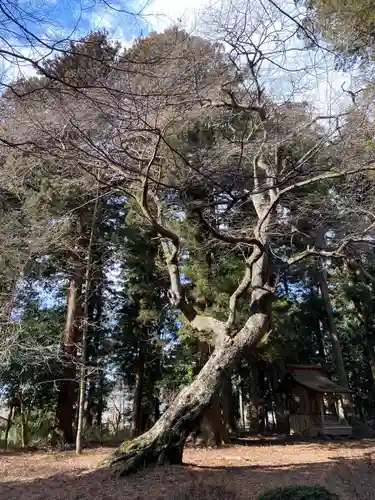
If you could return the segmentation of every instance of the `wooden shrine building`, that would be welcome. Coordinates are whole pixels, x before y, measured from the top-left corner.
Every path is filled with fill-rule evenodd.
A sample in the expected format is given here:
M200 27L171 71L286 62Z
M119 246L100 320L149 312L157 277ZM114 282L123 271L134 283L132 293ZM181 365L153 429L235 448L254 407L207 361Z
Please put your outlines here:
M289 365L284 379L278 390L283 394L284 406L289 416L290 433L313 437L320 435L333 436L348 436L352 434L352 428L345 419L342 402L343 395L350 393L349 389L340 386L328 378L320 365Z

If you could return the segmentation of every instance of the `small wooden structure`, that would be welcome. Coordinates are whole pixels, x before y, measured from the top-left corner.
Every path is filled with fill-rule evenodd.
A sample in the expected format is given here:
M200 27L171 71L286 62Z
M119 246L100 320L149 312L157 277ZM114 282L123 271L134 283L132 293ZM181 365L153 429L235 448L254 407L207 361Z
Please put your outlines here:
M285 407L289 415L290 433L313 437L320 435L333 436L348 436L352 434L352 428L345 419L342 403L342 396L351 390L340 386L328 378L320 365L288 365L287 373L278 390L283 393Z

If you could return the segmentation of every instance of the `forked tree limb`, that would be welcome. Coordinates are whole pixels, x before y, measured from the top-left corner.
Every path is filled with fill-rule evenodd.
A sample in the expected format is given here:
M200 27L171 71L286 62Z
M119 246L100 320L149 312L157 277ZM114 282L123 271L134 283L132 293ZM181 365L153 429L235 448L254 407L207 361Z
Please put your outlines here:
M352 238L348 238L339 245L336 249L330 250L317 249L314 247L311 248L309 247L305 250L287 259L286 262L287 265L293 265L311 256L331 258L337 257L340 258L345 258L349 259L351 257L345 253L346 248L353 243L367 243L371 245L375 245L375 238L358 238L354 237Z
M158 148L161 141L161 135L159 137L152 156L147 166L143 182L142 197L138 202L144 214L161 237L161 244L170 280L170 289L169 298L172 306L180 310L193 328L198 331L212 334L215 340L216 345L221 342L226 334L226 330L225 323L211 316L198 314L192 303L188 301L181 279L179 266L180 244L180 239L178 235L165 225L162 221L162 212L161 207L154 195L154 197L157 207L157 217L153 214L148 201L150 195L149 188L149 173L157 154Z

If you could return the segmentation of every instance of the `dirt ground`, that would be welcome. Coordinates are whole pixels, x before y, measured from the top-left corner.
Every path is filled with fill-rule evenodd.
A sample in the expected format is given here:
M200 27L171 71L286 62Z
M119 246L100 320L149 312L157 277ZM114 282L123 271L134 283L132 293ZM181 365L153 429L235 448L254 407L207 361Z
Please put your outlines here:
M113 472L98 468L101 461L112 450L103 448L87 451L79 458L72 452L54 453L40 452L18 453L7 452L0 455L0 500L57 500L105 500L109 499L156 500L168 499L175 490L187 487L189 483L203 481L207 484L219 484L236 491L240 500L255 500L262 491L273 487L289 484L322 484L339 494L343 500L364 499L375 499L375 440L320 443L271 444L267 441L245 440L233 446L219 449L186 449L184 456L185 465L181 467L155 468L124 479L113 477Z

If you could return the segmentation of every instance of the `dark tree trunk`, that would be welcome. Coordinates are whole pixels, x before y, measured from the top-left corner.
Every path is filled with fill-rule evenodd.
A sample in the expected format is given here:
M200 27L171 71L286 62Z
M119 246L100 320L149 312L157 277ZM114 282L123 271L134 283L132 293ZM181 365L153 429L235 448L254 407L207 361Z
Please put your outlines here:
M97 415L99 411L98 406L100 405L99 401L102 397L103 384L100 384L100 375L98 371L98 354L100 350L102 331L103 289L103 283L104 279L103 272L103 256L98 241L93 245L92 272L92 278L90 284L90 291L88 315L89 321L89 341L87 353L88 365L91 369L91 373L89 376L87 402L86 413L85 418L87 427L93 427L96 415L96 424L99 425ZM99 206L99 210L98 217L101 214ZM101 421L101 415L99 420Z
M317 317L316 328L317 336L317 340L319 355L323 368L326 369L326 352L324 340L324 328L322 328L322 322L319 320L322 318ZM318 283L315 288L315 285L314 288L314 293L319 297L319 293L320 287Z
M225 396L223 393L225 389L225 381L223 376L222 385L218 393L213 399L208 407L203 412L199 428L194 435L194 444L201 446L219 446L223 444L229 443L229 434L227 430L229 423L226 419L227 414L224 410L224 400ZM211 345L198 339L197 342L197 350L200 362L199 361L195 375L197 375L209 358L210 354L213 349Z
M87 396L87 403L85 419L87 428L91 428L93 425L95 409L96 384L93 376L91 376L89 382Z
M56 415L56 426L63 432L65 441L68 443L74 443L73 423L75 419L75 407L77 396L77 387L75 362L77 347L76 347L80 337L79 313L80 305L79 305L82 288L82 279L78 268L75 275L71 278L69 287L67 313L64 340L62 347L63 371L63 379L60 385Z
M29 413L26 408L23 400L21 396L20 399L20 405L21 427L21 446L22 448L26 448L28 446L29 442L29 431L28 427L29 419Z
M63 375L59 390L56 414L56 426L64 436L64 441L68 443L74 443L73 425L75 418L75 407L77 402L78 384L76 377L77 345L81 339L83 312L83 302L82 291L84 275L86 252L89 242L86 232L87 228L87 213L81 209L76 220L74 229L76 238L74 250L71 255L70 262L71 275L69 284L66 319L63 341L61 346L63 365Z
M219 446L229 442L229 434L227 431L221 409L221 390L219 393L214 396L209 406L203 411L198 432L194 444L206 446Z
M8 445L8 441L10 429L12 425L13 419L13 414L14 406L12 401L10 404L10 406L7 421L7 422L4 439L4 450L6 450Z
M104 400L103 396L104 388L104 375L102 372L99 377L98 388L98 399L96 417L96 424L97 424L100 429L102 425L102 417L104 409Z
M258 419L259 433L264 433L268 428L268 424L266 403L265 398L258 396ZM259 360L258 365L258 385L259 389L258 395L260 394L265 395L268 389L267 372L265 368L265 363Z
M222 384L221 399L221 403L224 427L225 427L223 439L224 443L227 444L230 442L230 436L235 433L236 429L236 422L234 409L233 398L233 390L231 376L227 375L228 376L223 377Z
M284 396L281 392L278 392L279 385L280 381L284 380L286 371L285 360L279 360L273 363L273 382L275 394L276 408L276 418L277 432L284 434L289 434L290 431L289 414Z
M132 415L132 436L137 437L140 433L143 427L142 422L142 402L144 385L145 365L145 357L144 346L142 342L140 344L137 363L136 376L136 382L135 386L134 395Z
M92 269L90 283L90 290L88 300L88 339L86 348L87 350L87 365L90 365L90 368L96 368L97 364L97 346L95 341L97 325L96 324L96 308L97 298L96 293L95 270L96 269ZM87 398L85 414L85 424L87 428L91 428L93 425L95 407L96 385L97 373L93 369L92 373L88 372L86 376L87 380ZM94 268L94 264L91 266Z
M251 379L250 402L249 406L250 414L250 428L251 432L259 432L261 429L261 424L259 419L260 413L260 405L261 401L259 395L259 367L258 363L256 359L254 359L251 365Z
M155 396L154 409L154 422L155 422L159 419L161 415L160 410L160 400L158 396Z
M267 329L267 315L260 312L253 314L243 329L237 334L235 338L225 337L217 346L207 362L193 382L182 390L168 409L150 430L132 441L124 443L115 453L109 462L113 465L119 462L124 462L123 475L153 462L166 462L174 464L181 464L183 448L188 435L198 427L203 413L221 388L222 377L231 371L235 363L244 351L251 346L255 346L266 333Z

